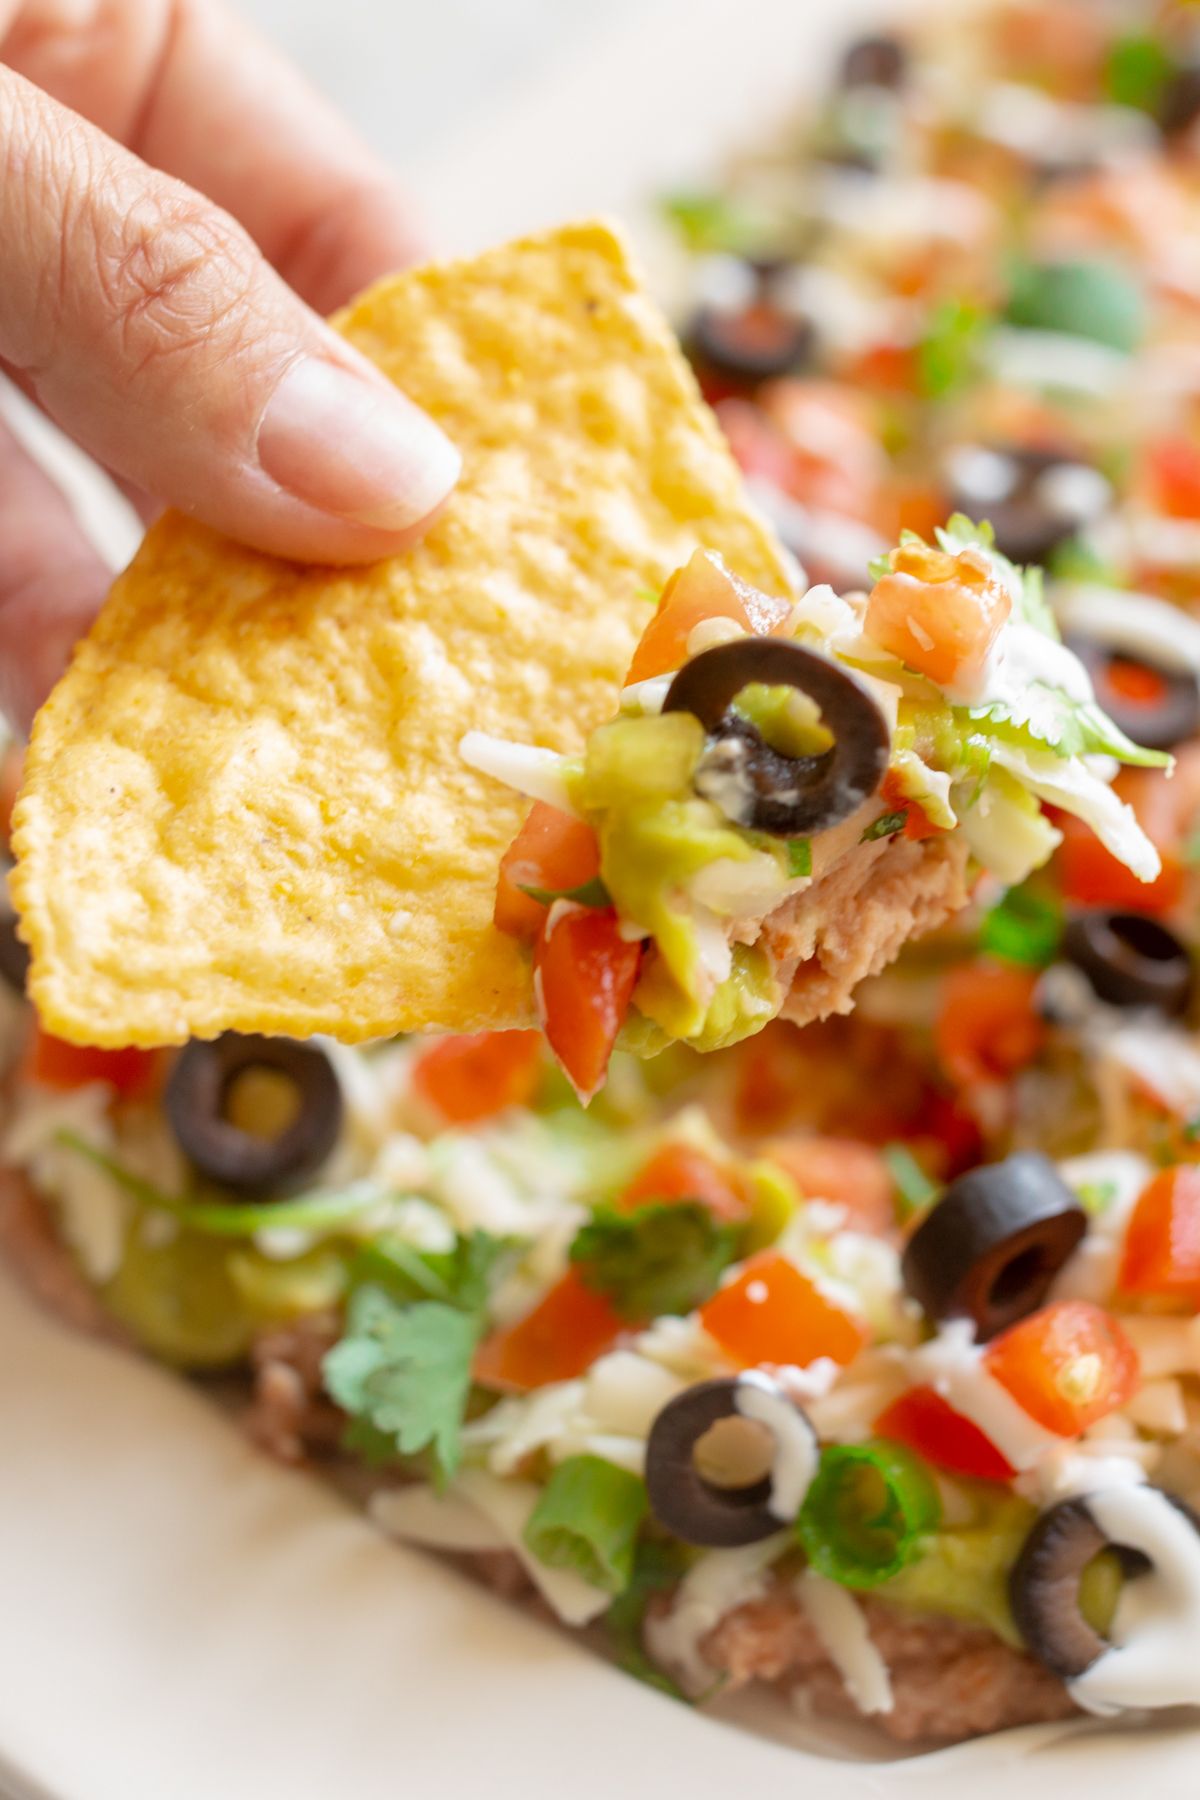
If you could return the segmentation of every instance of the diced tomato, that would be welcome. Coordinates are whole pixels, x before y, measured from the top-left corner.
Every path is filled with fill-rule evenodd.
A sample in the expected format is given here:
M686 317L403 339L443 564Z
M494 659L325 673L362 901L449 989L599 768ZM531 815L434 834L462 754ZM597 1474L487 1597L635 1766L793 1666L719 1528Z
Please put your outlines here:
M523 887L536 887L554 893L574 890L594 880L599 872L599 846L592 826L546 803L536 800L515 839L500 863L493 920L499 930L531 942L537 935L547 914L547 906L522 891Z
M894 772L889 768L880 787L880 796L888 811L905 811L907 816L901 835L911 841L921 841L942 834L945 828L934 823L920 805L905 795Z
M1200 446L1186 439L1173 438L1161 441L1149 448L1145 472L1151 503L1161 512L1173 518L1200 519Z
M0 841L7 845L11 836L11 822L12 812L23 777L24 747L10 742L0 759Z
M903 531L912 531L922 538L931 539L936 528L945 523L949 510L946 499L941 489L935 486L893 481L881 498L887 512L881 514L879 522L882 533L889 541L896 542Z
M1008 1391L1027 1414L1047 1430L1064 1437L1074 1437L1127 1402L1137 1390L1141 1378L1137 1352L1113 1315L1087 1301L1065 1300L1044 1307L993 1339L983 1355L988 1372Z
M543 1042L540 1032L514 1030L443 1038L419 1053L412 1072L413 1087L448 1121L461 1124L487 1119L509 1107L527 1104L536 1090Z
M939 1468L966 1477L1002 1482L1011 1479L1015 1471L1007 1460L976 1424L955 1410L930 1386L918 1386L903 1394L880 1414L873 1427L875 1434L904 1444Z
M484 1386L515 1392L524 1392L580 1376L631 1327L618 1315L608 1298L589 1289L572 1268L523 1319L492 1332L479 1345L473 1363L473 1378Z
M745 1366L772 1364L805 1366L821 1356L843 1365L850 1363L868 1340L866 1325L826 1297L817 1286L778 1251L766 1250L748 1260L735 1280L720 1289L698 1312L703 1327L732 1358Z
M631 1211L648 1202L696 1200L702 1202L717 1219L732 1223L744 1223L749 1213L748 1198L730 1173L708 1154L687 1144L677 1142L665 1144L644 1164L617 1200L618 1210Z
M838 372L859 388L879 390L892 395L914 395L918 381L917 355L915 345L896 342L879 342L866 348ZM943 513L936 522L940 524Z
M1127 1224L1117 1286L1122 1293L1176 1299L1192 1307L1200 1307L1200 1166L1185 1164L1159 1171L1142 1191Z
M1137 910L1151 915L1172 912L1180 904L1184 889L1184 868L1175 852L1160 847L1161 871L1152 882L1142 882L1104 846L1084 822L1070 814L1055 814L1054 822L1064 838L1055 855L1055 866L1064 898L1078 906L1114 908L1121 911ZM1113 785L1120 792L1120 782Z
M550 912L534 949L535 989L541 1025L554 1053L585 1105L601 1086L637 980L642 950L641 943L625 941L620 935L615 909L595 908L559 902Z
M785 378L765 384L757 399L766 417L778 428L794 455L786 492L806 506L864 520L872 517L877 507L880 487L888 471L888 461L880 446L872 405L855 386L827 380Z
M764 1154L787 1173L805 1198L828 1200L844 1207L853 1228L884 1234L896 1225L892 1178L881 1153L871 1146L848 1139L818 1136L798 1136L773 1140L764 1147Z
M1045 1038L1045 1025L1032 1004L1039 973L1032 969L980 960L955 967L943 978L940 1009L935 1028L935 1046L941 1067L956 1085L963 1089L1007 1077L1030 1064L1037 1057Z
M768 483L785 494L790 491L795 453L779 428L768 419L760 407L745 399L724 399L716 408L717 416L739 466L746 475Z
M706 552L696 551L686 565L672 576L664 588L657 610L642 634L626 679L630 684L678 669L687 658L688 639L695 626L710 618L727 618L755 635L770 635L790 613L790 601L767 595L734 578L719 560Z
M162 1052L131 1047L110 1049L77 1045L53 1036L37 1024L23 1055L19 1072L20 1078L48 1087L68 1091L96 1082L107 1082L124 1099L148 1099L156 1089L163 1062Z
M893 572L881 578L870 593L865 628L876 643L937 683L945 686L977 676L1011 610L1011 596L993 574L985 553L972 547L954 556L922 546L904 546L892 555Z

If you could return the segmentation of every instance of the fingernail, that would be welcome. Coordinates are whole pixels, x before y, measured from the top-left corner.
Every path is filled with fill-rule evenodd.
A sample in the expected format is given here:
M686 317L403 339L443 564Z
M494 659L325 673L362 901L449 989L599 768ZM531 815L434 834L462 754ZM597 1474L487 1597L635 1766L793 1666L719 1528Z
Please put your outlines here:
M270 478L303 501L339 517L384 530L402 530L423 520L449 495L462 464L458 452L434 422L400 392L318 357L306 357L290 366L274 391L260 424L257 447L260 465Z

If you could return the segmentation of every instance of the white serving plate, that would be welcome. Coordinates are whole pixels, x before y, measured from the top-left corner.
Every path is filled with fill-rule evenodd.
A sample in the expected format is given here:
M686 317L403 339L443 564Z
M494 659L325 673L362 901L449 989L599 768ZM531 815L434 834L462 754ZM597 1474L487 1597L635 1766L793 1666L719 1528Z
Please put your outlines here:
M890 1763L811 1754L781 1708L743 1706L750 1731L688 1711L616 1673L569 1639L509 1609L445 1567L388 1544L314 1479L270 1465L200 1394L166 1374L63 1332L0 1277L0 1785L10 1800L494 1800L727 1799L737 1792L803 1795L814 1800L1009 1800L1078 1792L1093 1800L1123 1800L1139 1781L1160 1800L1193 1800L1200 1791L1200 1734L1185 1722L1125 1733L1094 1726L1038 1729ZM435 167L410 171L445 248L463 249L570 215L606 209L632 217L654 249L641 201L649 190L718 161L722 147L788 106L807 67L816 75L855 17L879 10L864 0L818 9L799 0L658 0L569 68L479 126ZM128 523L111 514L107 541L120 552Z

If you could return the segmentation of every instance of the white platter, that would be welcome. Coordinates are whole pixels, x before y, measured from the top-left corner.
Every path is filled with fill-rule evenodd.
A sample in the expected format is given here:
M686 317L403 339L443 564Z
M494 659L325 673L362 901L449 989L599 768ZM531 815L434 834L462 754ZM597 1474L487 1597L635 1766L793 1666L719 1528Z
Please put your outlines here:
M566 1638L514 1613L447 1569L387 1544L313 1479L276 1468L247 1447L206 1399L169 1376L67 1335L0 1279L0 1785L15 1800L553 1800L725 1800L739 1792L844 1800L1006 1800L1080 1793L1092 1800L1124 1800L1138 1782L1160 1800L1193 1800L1200 1791L1200 1731L1175 1724L1142 1732L1040 1729L896 1763L831 1760L687 1711L613 1672ZM816 9L800 0L663 0L506 112L486 120L436 167L410 171L446 248L457 249L594 209L635 214L645 192L718 158L721 144L787 104L807 66L818 70L855 16L878 10L861 0Z

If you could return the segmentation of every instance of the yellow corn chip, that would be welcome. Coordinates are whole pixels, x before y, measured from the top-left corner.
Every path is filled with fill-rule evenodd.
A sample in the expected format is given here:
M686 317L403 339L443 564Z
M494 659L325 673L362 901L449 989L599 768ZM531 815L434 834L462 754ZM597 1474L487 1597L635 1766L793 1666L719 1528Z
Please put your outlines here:
M631 273L623 244L605 225L588 223L384 281L338 317L338 327L443 425L464 455L463 479L442 520L414 552L356 572L298 567L243 549L176 515L154 526L36 722L15 821L13 895L33 957L29 990L48 1029L69 1039L106 1045L171 1043L228 1029L358 1040L414 1028L469 1030L526 1024L531 1018L530 970L521 950L490 923L498 862L520 823L524 802L462 762L458 742L470 727L567 751L614 710L617 689L651 605L646 597L697 545L720 551L738 574L777 593L788 585L780 551L743 496L737 471L666 325Z

